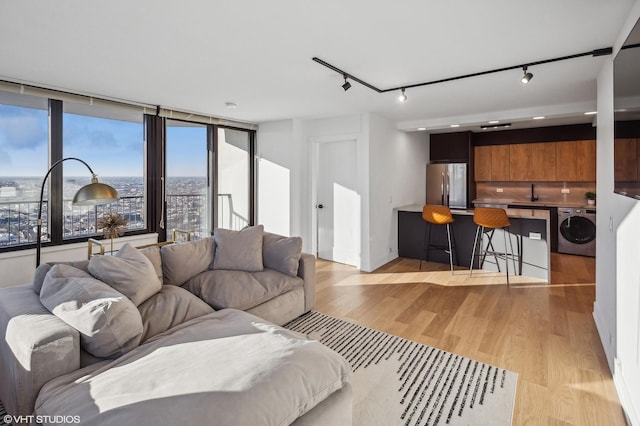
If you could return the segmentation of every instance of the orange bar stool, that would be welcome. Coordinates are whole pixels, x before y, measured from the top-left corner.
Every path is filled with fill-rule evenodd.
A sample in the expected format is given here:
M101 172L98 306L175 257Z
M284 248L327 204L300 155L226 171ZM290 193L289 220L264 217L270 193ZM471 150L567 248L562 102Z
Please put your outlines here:
M505 262L507 282L509 286L509 275L508 260L509 255L514 263L514 272L515 270L515 259L512 240L508 238L511 251L510 255L507 250L507 234L509 234L510 221L505 210L501 208L481 207L477 207L474 211L473 221L477 226L471 260L469 277L471 277L473 269L474 260L476 256L476 248L480 239L480 251L478 255L481 259L478 266L482 268L487 255L492 255L495 259L498 272L501 272L498 259L503 258ZM504 237L504 252L500 252L496 251L493 245L492 240L496 229L502 229ZM486 248L483 248L483 237L484 233L488 233L488 240Z
M437 205L423 205L422 218L426 222L424 246L425 254L425 261L429 261L429 252L435 250L443 251L449 254L450 265L452 274L453 274L453 256L455 252L456 262L458 261L458 257L455 251L455 239L453 235L453 230L449 225L454 222L454 220L450 210L447 206ZM431 229L433 225L446 225L448 246L433 244L431 244ZM419 265L421 270L422 258Z

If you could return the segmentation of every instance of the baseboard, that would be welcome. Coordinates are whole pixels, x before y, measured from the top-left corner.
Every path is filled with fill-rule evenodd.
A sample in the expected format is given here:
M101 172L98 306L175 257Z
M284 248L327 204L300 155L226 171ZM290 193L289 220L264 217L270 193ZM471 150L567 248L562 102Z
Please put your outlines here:
M614 374L615 346L615 340L610 329L606 325L606 321L599 312L598 304L594 303L594 307L593 316L597 331L600 337L600 340L604 350L611 373Z
M640 416L639 414L640 406L634 406L634 401L636 402L630 395L624 377L622 370L622 367L616 358L615 365L615 371L613 376L616 389L623 408L627 423L632 426L636 426L640 425Z
M397 258L398 258L398 256L397 252L391 252L393 253L388 253L387 255L380 257L371 262L371 269L368 271L364 271L367 272L372 272L382 266Z

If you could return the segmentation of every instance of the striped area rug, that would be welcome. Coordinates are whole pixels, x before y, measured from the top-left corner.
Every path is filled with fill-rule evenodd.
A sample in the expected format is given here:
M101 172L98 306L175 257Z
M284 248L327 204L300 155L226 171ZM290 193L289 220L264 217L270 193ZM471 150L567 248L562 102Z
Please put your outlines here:
M1 401L0 402L0 426L4 426L10 424L5 421L6 419L7 413Z
M354 425L407 425L510 425L513 413L517 377L516 373L382 332L312 311L285 325L288 329L305 334L320 341L346 358L354 370L352 381L354 396Z

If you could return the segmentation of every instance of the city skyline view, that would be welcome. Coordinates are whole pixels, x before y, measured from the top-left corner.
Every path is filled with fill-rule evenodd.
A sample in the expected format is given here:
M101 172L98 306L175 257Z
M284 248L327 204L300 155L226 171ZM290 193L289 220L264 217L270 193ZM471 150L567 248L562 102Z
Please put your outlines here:
M65 113L63 127L64 157L75 156L88 163L99 177L129 177L142 176L144 146L142 122L133 122ZM43 177L47 170L48 146L48 110L0 104L0 178L9 177ZM199 157L206 156L206 127L172 126L167 128L167 134L173 143L167 145L167 174L173 176L207 176L206 161L194 161L194 156ZM87 172L86 168L77 162L67 162L63 164L66 176L85 176Z

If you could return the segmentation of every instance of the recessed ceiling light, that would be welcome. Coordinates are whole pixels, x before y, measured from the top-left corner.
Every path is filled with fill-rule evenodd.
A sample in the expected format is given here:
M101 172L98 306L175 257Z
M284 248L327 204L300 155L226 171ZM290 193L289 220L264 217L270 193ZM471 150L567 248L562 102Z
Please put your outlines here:
M227 102L226 101L225 106L230 109L235 109L237 108L237 104L233 102Z
M456 128L461 126L458 124L451 124L450 127L452 128Z
M419 131L423 131L427 129L424 127L420 127L416 129Z
M538 120L545 119L545 117L543 116L537 116L532 118L534 119L532 120Z
M584 115L593 115L597 114L597 111L588 111L590 112L585 112Z
M488 122L490 124L497 124L501 121L497 120L493 120Z

